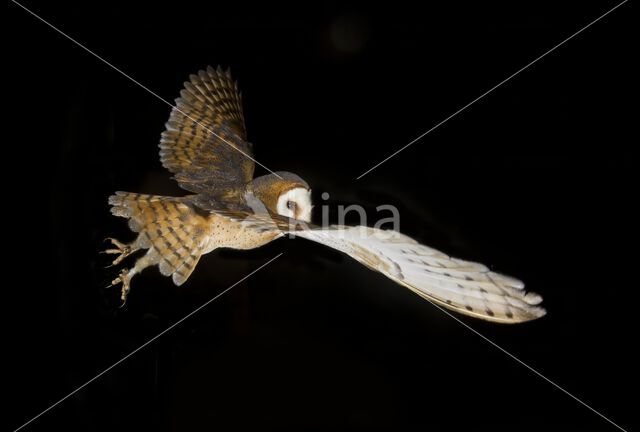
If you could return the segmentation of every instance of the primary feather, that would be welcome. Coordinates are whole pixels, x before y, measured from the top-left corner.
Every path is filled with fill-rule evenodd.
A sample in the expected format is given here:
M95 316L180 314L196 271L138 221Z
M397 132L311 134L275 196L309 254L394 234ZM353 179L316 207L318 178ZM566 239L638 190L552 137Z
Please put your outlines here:
M398 232L365 227L331 226L327 228L312 229L292 232L294 235L318 242L343 252L369 267L382 273L389 278L413 291L424 298L445 307L461 313L490 321L504 323L515 323L527 321L544 316L546 311L537 305L543 300L536 293L526 293L522 281L490 271L487 267L481 264L453 258L437 250L420 244L411 238Z
M114 266L138 250L147 249L147 253L138 259L132 268L123 270L111 284L122 284L122 300L126 298L132 277L147 267L156 265L179 286L186 281L202 255L220 247L247 249L258 247L280 237L286 232L327 245L343 252L434 303L470 316L503 323L517 323L541 317L546 313L538 304L543 300L534 293L525 293L523 282L491 271L484 265L453 258L397 232L364 227L331 226L327 228L302 226L288 216L309 222L311 206L309 185L297 175L282 171L255 178L251 144L247 142L240 93L229 72L209 67L189 77L171 113L160 141L160 158L163 166L172 172L181 187L196 194L184 197L165 197L119 192L109 198L113 215L129 218L130 228L139 234L133 242L126 244L110 238L113 247L104 252L117 255Z

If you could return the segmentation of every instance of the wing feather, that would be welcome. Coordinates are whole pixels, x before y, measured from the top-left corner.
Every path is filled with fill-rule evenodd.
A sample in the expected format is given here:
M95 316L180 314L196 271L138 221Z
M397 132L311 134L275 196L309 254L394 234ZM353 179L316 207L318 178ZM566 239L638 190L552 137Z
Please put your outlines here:
M522 282L514 278L490 271L486 266L478 263L452 258L437 250L417 243L414 239L397 232L364 227L332 226L324 229L318 228L291 232L294 235L318 242L341 251L416 293L422 297L439 305L473 317L501 323L517 323L531 320L544 316L546 312L542 307L537 306L543 299L535 293L526 293Z
M208 67L206 71L202 70L190 76L190 81L186 81L166 126L166 130L162 133L160 143L160 156L163 166L171 171L182 188L192 192L200 193L204 192L211 193L217 190L226 190L242 187L253 178L254 165L251 146L246 140L246 132L241 104L241 97L236 84L232 79L229 71Z

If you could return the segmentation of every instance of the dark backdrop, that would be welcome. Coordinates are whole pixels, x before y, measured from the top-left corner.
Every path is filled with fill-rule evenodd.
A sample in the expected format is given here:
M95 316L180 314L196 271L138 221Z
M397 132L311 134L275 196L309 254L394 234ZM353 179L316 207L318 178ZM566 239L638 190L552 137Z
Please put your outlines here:
M375 218L375 205L392 204L401 209L401 230L424 243L518 277L544 296L548 317L519 326L501 326L466 318L462 320L625 428L632 426L633 377L632 335L637 305L631 299L638 286L637 249L631 238L637 224L631 209L637 196L631 147L638 122L632 83L631 7L628 3L359 181L357 176L614 6L614 1L563 3L518 2L518 6L466 4L420 7L409 4L305 6L219 2L134 5L114 2L69 5L24 1L28 7L167 100L173 101L187 76L208 64L229 66L241 84L249 134L257 159L272 169L295 171L312 185L316 204L325 191L334 212L339 204L362 203ZM282 257L31 424L29 430L454 430L470 428L500 430L614 430L613 426L417 296L338 253L302 240L280 240L252 252L217 251L203 258L188 283L178 289L154 268L135 278L127 306L119 310L116 291L103 289L116 273L97 252L108 235L131 240L125 221L111 216L105 199L115 190L174 195L183 194L158 162L157 143L170 108L12 3L7 5L6 82L9 93L5 126L15 138L4 142L7 182L5 252L6 291L19 296L6 307L18 315L8 328L16 342L5 354L18 364L9 373L19 384L10 388L9 424L15 428L280 252Z

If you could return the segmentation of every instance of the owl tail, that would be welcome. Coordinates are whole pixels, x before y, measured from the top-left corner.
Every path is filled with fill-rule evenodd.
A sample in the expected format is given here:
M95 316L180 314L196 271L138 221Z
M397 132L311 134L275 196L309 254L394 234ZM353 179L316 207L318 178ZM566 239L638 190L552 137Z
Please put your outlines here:
M122 301L126 300L131 278L148 266L158 265L161 273L166 276L171 276L175 284L179 286L185 282L194 269L206 248L210 230L206 216L199 215L181 198L157 196L123 192L118 192L108 198L113 215L129 219L129 228L139 234L133 242L125 245L114 239L109 239L115 247L104 252L119 255L113 262L116 266L125 258L138 250L147 249L146 254L138 259L132 268L122 270L119 277L113 281L112 285L122 284Z

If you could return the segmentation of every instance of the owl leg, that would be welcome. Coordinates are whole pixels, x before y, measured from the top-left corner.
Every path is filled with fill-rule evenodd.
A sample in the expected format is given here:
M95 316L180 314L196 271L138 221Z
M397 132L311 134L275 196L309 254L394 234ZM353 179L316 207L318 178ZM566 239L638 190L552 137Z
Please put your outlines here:
M129 269L123 269L117 278L112 281L111 286L114 286L118 284L122 284L121 293L121 298L124 304L126 301L130 288L130 282L134 275L140 272L147 267L152 265L157 264L158 260L156 255L150 251L142 257L138 259L133 267Z
M108 254L120 254L112 263L112 265L117 265L123 260L130 255L140 249L140 246L135 242L130 244L126 244L122 243L116 239L112 238L104 239L110 241L115 248L103 251L103 253Z
M128 293L130 289L130 281L133 276L130 269L122 269L118 277L114 279L109 287L114 286L121 283L122 285L121 294L121 298L123 302L123 306L126 300Z

